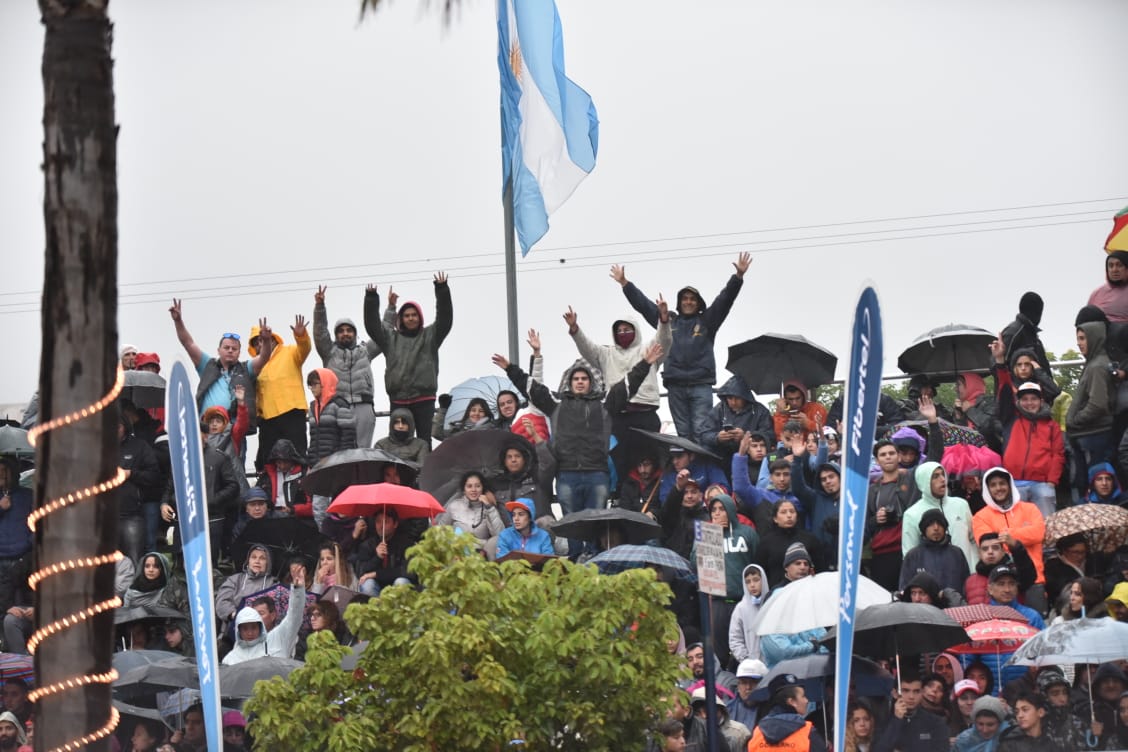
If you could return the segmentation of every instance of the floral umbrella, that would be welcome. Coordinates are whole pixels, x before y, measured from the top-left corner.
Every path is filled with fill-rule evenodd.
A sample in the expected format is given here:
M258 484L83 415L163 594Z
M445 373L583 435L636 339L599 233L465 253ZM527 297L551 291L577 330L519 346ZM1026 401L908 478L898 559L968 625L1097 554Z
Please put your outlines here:
M1057 541L1071 535L1084 534L1091 551L1110 553L1128 541L1128 510L1114 505L1099 503L1085 503L1053 513L1046 519L1044 544L1049 547L1056 545Z

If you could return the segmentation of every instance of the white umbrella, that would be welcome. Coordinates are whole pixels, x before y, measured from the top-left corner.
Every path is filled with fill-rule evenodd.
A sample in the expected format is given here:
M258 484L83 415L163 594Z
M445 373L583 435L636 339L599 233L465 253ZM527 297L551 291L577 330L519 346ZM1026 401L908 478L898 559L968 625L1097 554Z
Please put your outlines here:
M1128 655L1128 623L1119 622L1111 618L1081 618L1051 625L1028 640L1014 652L1007 664L1036 666L1082 663L1096 664L1122 659Z
M777 591L773 591L766 602L760 609L752 626L757 635L795 633L822 627L827 628L836 624L838 620L840 572L824 572L791 583ZM870 606L890 603L893 595L868 577L859 575L855 595L858 612Z

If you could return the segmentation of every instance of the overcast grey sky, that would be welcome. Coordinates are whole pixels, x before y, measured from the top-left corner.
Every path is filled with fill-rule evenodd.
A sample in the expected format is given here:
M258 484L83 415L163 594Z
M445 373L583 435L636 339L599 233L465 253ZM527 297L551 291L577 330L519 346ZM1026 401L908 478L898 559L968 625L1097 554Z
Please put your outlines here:
M709 299L721 288L740 249L755 255L744 289L716 344L720 366L728 345L767 331L801 332L845 358L853 301L866 278L876 282L885 314L886 373L894 372L896 354L923 330L954 321L998 329L1012 318L1023 290L1038 290L1046 300L1044 341L1057 352L1073 344L1072 316L1102 279L1103 245L1113 214L1128 202L1123 50L1128 2L1107 1L922 2L559 0L569 75L592 94L602 121L596 170L554 217L548 235L519 266L521 325L543 330L549 383L575 355L560 315L570 303L600 340L628 306L606 271L616 261L652 297L694 283ZM467 0L448 29L418 1L396 0L359 25L356 0L173 3L165 0L114 0L117 113L119 124L121 339L170 361L182 356L166 311L172 296L183 297L186 323L206 351L224 330L246 331L262 315L283 333L296 312L310 317L317 283L328 283L328 315L360 318L364 284L373 282L421 302L433 317L432 271L449 270L456 326L443 349L440 382L446 386L493 369L488 356L506 346L494 3ZM4 248L0 311L9 358L0 375L0 403L24 402L37 386L43 241L41 155L41 26L33 0L0 3L0 218ZM861 221L1031 206L1036 208L857 224Z

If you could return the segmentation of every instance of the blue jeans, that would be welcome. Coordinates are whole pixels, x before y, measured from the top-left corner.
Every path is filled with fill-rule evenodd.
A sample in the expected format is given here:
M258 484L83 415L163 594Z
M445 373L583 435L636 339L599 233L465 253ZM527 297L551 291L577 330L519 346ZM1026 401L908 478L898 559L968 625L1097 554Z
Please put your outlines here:
M161 523L160 510L160 501L155 502L146 502L142 504L142 508L145 520L145 525L144 552L156 551L156 541L159 527Z
M558 500L566 514L587 509L597 509L605 507L609 493L609 473L605 471L562 471L557 474L556 485L556 493ZM569 540L569 556L574 558L580 554L585 546L583 541Z
M1079 492L1080 498L1084 498L1088 492L1088 471L1092 466L1105 462L1112 462L1113 447L1110 434L1106 432L1097 434L1071 438L1070 443L1073 454L1073 486Z
M672 418L678 435L700 443L705 433L709 413L713 405L713 394L711 385L667 385L668 403Z

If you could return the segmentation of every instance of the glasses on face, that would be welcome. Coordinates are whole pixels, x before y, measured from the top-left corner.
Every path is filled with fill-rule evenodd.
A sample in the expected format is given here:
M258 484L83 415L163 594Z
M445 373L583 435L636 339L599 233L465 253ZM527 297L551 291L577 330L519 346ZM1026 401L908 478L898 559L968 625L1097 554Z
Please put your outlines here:
M319 611L314 611L310 613L310 618L322 618L323 614Z
M226 339L233 339L237 341L241 341L241 336L237 333L230 332L226 332L221 335L221 338Z

